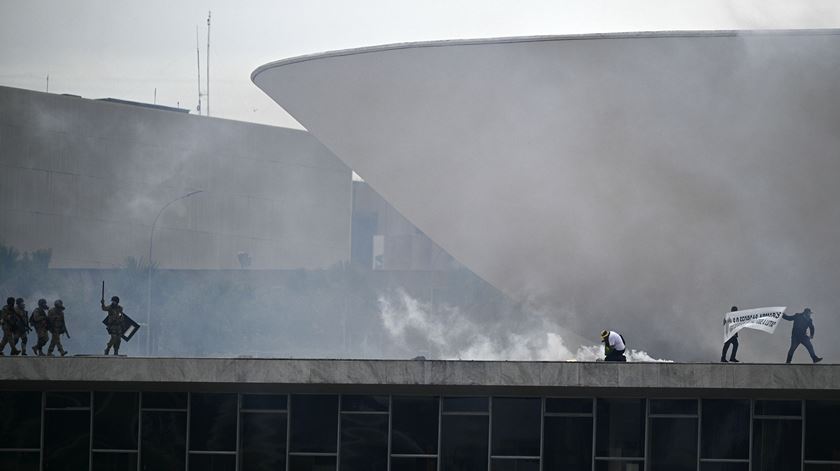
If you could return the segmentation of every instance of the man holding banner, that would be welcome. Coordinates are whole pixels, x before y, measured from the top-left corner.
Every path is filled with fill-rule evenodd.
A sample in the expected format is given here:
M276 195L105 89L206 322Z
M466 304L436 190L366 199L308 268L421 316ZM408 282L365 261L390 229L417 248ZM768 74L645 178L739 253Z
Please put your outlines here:
M795 314L791 316L784 314L782 317L786 320L793 321L793 326L791 334L791 345L787 355L786 363L791 363L793 355L799 344L804 345L811 357L814 364L822 361L822 358L817 356L811 341L814 335L814 325L811 316L811 308L805 308L803 312ZM810 329L810 336L806 333Z
M729 343L737 348L737 340L732 341L741 329L748 328L763 331L772 334L775 330L787 307L771 307L743 310L739 311L734 305L732 311L726 314L724 320L724 348L721 361L725 361L724 357ZM733 349L732 359L734 359L735 353Z
M732 347L732 352L729 361L730 362L738 363L739 362L736 358L736 356L739 344L738 339L738 334L736 333L731 337L725 341L722 352L720 362L727 362L726 358L727 352L731 344ZM738 311L737 305L732 307L730 312L734 312ZM726 326L726 315L724 318L723 325Z

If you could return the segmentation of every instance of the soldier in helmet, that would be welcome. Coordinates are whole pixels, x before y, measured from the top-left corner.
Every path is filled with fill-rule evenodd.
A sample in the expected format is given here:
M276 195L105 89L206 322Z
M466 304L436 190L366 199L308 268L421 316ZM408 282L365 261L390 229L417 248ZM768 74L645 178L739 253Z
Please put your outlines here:
M49 356L53 356L53 351L57 348L61 356L65 356L67 353L62 346L60 338L61 334L66 334L68 339L70 338L69 334L66 329L64 313L65 308L61 299L54 301L54 307L49 309L47 316L48 323L51 339L47 355Z
M43 348L49 340L48 315L48 310L49 310L46 299L38 299L38 305L32 312L30 316L29 322L32 327L34 327L37 337L37 343L32 349L37 356L44 356Z
M9 297L7 300L6 305L0 311L0 323L2 323L3 338L0 342L0 355L4 355L3 351L5 348L6 344L10 344L11 354L16 356L19 352L16 348L15 330L14 328L16 320L15 307L15 298Z
M29 319L28 312L26 309L24 298L16 298L15 309L14 309L16 318L14 332L15 338L15 342L20 341L20 355L27 356L26 349L28 341L28 332L32 330L29 326Z
M103 299L101 302L101 309L108 313L105 321L107 331L110 336L110 339L103 354L108 355L113 346L114 351L113 355L118 355L120 345L124 327L123 308L119 304L120 300L118 296L111 297L111 304L106 306Z

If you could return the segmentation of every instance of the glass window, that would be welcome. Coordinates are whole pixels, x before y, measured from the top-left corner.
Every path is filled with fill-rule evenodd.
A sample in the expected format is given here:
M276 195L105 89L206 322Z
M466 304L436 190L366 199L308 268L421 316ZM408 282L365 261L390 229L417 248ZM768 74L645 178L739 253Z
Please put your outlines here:
M46 408L67 408L90 407L90 392L46 392Z
M595 471L644 471L644 462L640 460L635 461L627 460L600 460L596 462Z
M539 460L529 459L493 459L491 465L491 471L539 471Z
M291 424L290 451L297 452L335 453L337 449L338 417L338 396L332 395L292 395L291 400Z
M0 448L40 448L41 400L41 392L18 392L2 391L0 395ZM13 468L0 468L1 469L15 469ZM26 456L21 459L28 459Z
M293 455L289 457L289 471L336 471L336 458L333 456L297 456Z
M258 395L246 394L242 396L241 408L251 410L287 410L287 395Z
M826 464L812 464L806 463L804 466L804 471L840 471L840 463Z
M341 400L342 406L342 411L371 412L388 412L388 396L382 396L348 395L344 395Z
M840 401L808 401L806 405L806 421L805 460L840 461L840 439L837 432L837 426L840 422Z
M39 466L40 456L39 452L0 452L0 469L4 470L27 471L39 471Z
M144 392L142 395L142 407L145 409L187 409L187 393L167 392Z
M692 399L684 400L672 400L650 399L650 414L681 415L697 415L697 400Z
M446 471L464 471L487 470L489 423L489 416L470 416L448 415L442 417L441 456L441 470Z
M764 400L757 400L755 403L755 415L784 416L801 416L801 401Z
M788 471L800 468L801 458L801 420L786 420L756 419L754 423L752 457L753 469L764 471Z
M591 471L592 457L592 418L586 417L546 417L544 425L544 469L549 470L578 471Z
M443 401L443 412L488 412L489 408L489 397L446 397Z
M697 419L683 418L655 418L650 421L649 471L696 471L697 463Z
M241 444L240 452L241 460L240 471L285 470L287 426L287 415L283 413L276 414L256 413L242 413L240 419L241 430L240 434Z
M596 455L600 457L644 457L645 422L645 403L643 399L597 399Z
M137 450L138 441L139 405L139 393L96 392L94 396L94 436L93 449Z
M701 471L749 471L749 462L740 462L736 463L726 462L701 462Z
M345 471L386 471L388 461L388 416L384 414L344 414L341 418L340 470Z
M236 451L236 429L237 399L235 394L200 394L196 393L191 395L190 428L189 446L191 451Z
M186 412L159 412L143 412L141 416L142 426L141 449L141 470L145 471L166 470L183 470L185 466L186 440Z
M137 453L131 453L95 452L92 457L93 467L93 471L137 471Z
M703 399L702 405L701 458L720 459L749 459L750 432L749 428L750 418L750 402L746 400L707 400Z
M438 415L439 399L435 397L396 397L392 398L392 454L436 454L438 441Z
M391 463L391 469L394 471L436 471L437 462L435 458L405 457L393 457Z
M545 408L547 413L572 413L576 414L583 413L592 414L592 404L593 402L591 398L546 398Z
M190 453L189 460L189 471L235 471L236 467L236 456L233 454L210 454Z
M541 401L539 398L493 398L492 405L492 455L497 456L540 456Z
M44 436L44 471L77 471L89 468L90 432L90 411L80 411L70 410L68 411L46 411L45 415Z

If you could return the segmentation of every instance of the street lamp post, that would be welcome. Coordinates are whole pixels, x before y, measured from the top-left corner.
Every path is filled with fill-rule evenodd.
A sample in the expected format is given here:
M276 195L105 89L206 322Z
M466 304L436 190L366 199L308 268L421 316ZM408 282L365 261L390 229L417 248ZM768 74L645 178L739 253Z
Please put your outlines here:
M147 295L147 302L146 325L147 330L146 339L146 352L147 356L151 356L151 333L152 333L150 321L152 290L153 243L153 239L157 221L165 210L172 204L178 201L182 200L199 193L203 193L203 190L195 190L172 200L167 203L160 209L153 222L150 233L149 245L148 266Z

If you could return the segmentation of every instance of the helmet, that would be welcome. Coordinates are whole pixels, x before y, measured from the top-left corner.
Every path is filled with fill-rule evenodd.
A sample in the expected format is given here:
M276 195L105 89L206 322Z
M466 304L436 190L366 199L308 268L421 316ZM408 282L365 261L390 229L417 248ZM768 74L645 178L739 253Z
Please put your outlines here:
M734 312L739 310L737 306L732 306L731 308L731 312Z
M45 299L41 298L42 299L39 299L37 303L39 307L43 307L47 306L47 302Z
M608 338L609 336L609 331L607 330L602 330L600 334L601 338L604 339Z
M112 296L111 301L111 302L115 303L119 303L120 302L120 298L117 296Z
M17 298L15 301L16 304L21 305L25 304L25 302L23 298Z
M64 308L62 300L59 299L54 301L54 306L57 308Z
M11 306L15 304L15 298L11 297L8 297L6 302L7 304L7 305Z

